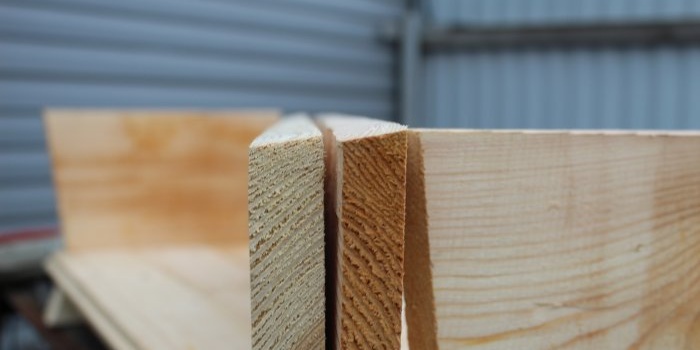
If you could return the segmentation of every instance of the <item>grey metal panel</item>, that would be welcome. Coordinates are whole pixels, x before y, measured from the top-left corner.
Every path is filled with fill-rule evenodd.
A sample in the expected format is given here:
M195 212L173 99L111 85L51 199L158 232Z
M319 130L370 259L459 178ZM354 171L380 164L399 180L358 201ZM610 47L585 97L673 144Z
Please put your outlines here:
M20 215L30 215L35 212L39 212L51 210L54 204L54 200L53 189L49 186L34 186L25 188L20 186L12 188L0 189L0 217Z
M31 150L29 151L12 151L0 153L0 189L10 189L18 187L30 187L39 183L47 184L50 179L49 160L47 154L41 150Z
M16 75L79 77L89 76L94 77L140 79L145 82L156 82L160 80L177 81L188 83L196 82L234 86L240 86L244 83L270 86L272 88L281 85L298 89L335 89L350 94L360 92L385 93L391 90L391 83L386 74L360 74L351 70L343 70L338 67L319 67L294 65L281 60L270 62L251 59L228 60L219 58L182 55L177 56L146 52L130 52L111 49L97 50L78 47L53 47L45 45L7 42L0 42L0 73Z
M54 208L54 202L55 200L53 190L48 183L44 185L22 186L18 186L14 188L0 189L0 220L3 224L3 231L0 232L8 231L7 227L18 229L24 226L45 226L55 221Z
M0 149L9 152L16 150L26 150L31 149L44 150L44 138L42 120L36 116L26 115L24 116L10 116L0 118ZM0 152L0 157L4 156L5 152ZM3 168L0 168L1 173Z
M622 47L559 49L555 48L491 49L454 52L432 52L426 57L428 69L425 77L427 98L424 126L491 128L559 128L700 129L700 99L695 98L700 92L700 46L661 47ZM426 20L436 26L462 25L481 25L502 26L527 24L596 23L607 21L681 20L700 17L700 0L430 0L432 17Z
M98 0L6 0L5 2L26 7L34 6L46 9L69 10L80 13L142 18L168 23L196 25L213 28L220 27L247 31L254 30L274 33L283 30L290 34L298 34L311 37L336 36L347 39L366 39L375 37L373 27L363 25L374 20L371 16L390 16L396 12L396 5L389 2L351 2L345 5L357 4L357 6L338 7L339 3L329 2L320 2L316 4L300 1L241 1L233 2L201 1L193 5L192 0L150 0L146 2L135 0L112 1ZM336 19L348 16L348 11L355 11L356 15L351 17L352 21L340 21ZM309 16L309 10L323 13L325 16Z
M225 88L193 85L184 87L176 84L153 84L113 81L104 82L91 80L71 81L49 79L27 80L10 80L0 81L0 104L13 107L70 106L82 107L87 106L161 106L184 107L190 106L205 107L221 107L232 106L247 107L279 105L292 110L340 110L352 113L386 116L391 112L391 106L386 104L381 95L358 96L335 94L331 91L312 94L302 91L285 91L234 86ZM388 93L384 96L389 99Z
M501 128L611 128L634 129L700 129L700 100L694 97L700 93L700 48L613 49L563 51L559 50L529 50L517 52L499 51L488 51L463 54L439 54L429 58L426 89L428 103L425 115L430 126L450 127Z
M379 29L389 21L398 20L403 5L401 0L198 0L121 0L5 0L0 3L0 232L29 226L53 224L55 220L49 161L45 148L41 111L44 107L227 107L274 107L286 110L335 111L389 118L394 116L394 53L392 48L378 39Z
M433 23L446 24L462 24L499 25L529 23L537 24L558 22L558 23L575 21L580 22L607 20L615 21L624 20L665 19L687 18L698 15L700 11L700 6L696 0L428 0L431 10Z
M277 55L290 55L294 59L306 58L315 61L324 61L333 60L352 65L366 66L390 64L389 48L372 39L356 42L349 42L324 38L310 38L302 36L286 35L284 31L274 33L242 30L235 28L209 27L196 24L186 24L156 21L137 17L120 17L102 13L96 14L65 10L61 11L34 7L22 7L23 3L15 4L1 3L0 8L0 31L19 39L62 42L123 46L142 49L165 50L186 53L202 52L212 54L225 55L246 52L250 55L277 57Z

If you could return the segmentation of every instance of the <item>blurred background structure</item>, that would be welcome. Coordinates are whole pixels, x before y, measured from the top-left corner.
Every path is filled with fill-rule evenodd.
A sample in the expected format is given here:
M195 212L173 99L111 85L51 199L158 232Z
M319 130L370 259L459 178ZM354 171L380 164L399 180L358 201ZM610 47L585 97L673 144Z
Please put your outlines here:
M291 111L335 111L403 121L413 126L481 128L628 128L677 129L700 128L700 46L700 0L233 0L3 0L0 4L0 238L15 231L56 226L55 208L40 112L47 107L197 107L208 108L271 107Z
M401 1L333 0L194 1L190 0L3 0L0 4L0 233L31 227L55 226L54 198L40 114L44 107L191 107L218 108L271 107L291 111L337 111L387 118L394 116L394 56L392 47L378 39L378 26L398 20L402 12Z
M416 124L428 126L482 128L582 128L675 129L700 128L700 0L426 0L416 6L423 20L423 44L427 46L419 64L424 70L418 92L424 99L416 113Z

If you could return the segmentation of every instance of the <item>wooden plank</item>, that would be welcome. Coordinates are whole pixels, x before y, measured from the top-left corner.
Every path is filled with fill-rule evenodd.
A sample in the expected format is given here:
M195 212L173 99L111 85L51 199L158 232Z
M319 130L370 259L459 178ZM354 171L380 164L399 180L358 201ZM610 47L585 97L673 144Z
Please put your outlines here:
M126 249L60 253L54 256L48 266L50 274L102 336L116 349L211 349L250 348L250 302L247 248L218 249L206 246L191 246L174 248Z
M420 130L410 135L406 254L406 299L410 347L424 349L477 347L481 349L547 348L586 349L700 349L700 134L626 133L509 132Z
M406 148L406 128L397 124L363 118L329 115L321 117L319 122L324 130L326 143L328 176L326 189L327 227L330 263L329 270L330 295L329 304L329 314L333 315L328 327L334 334L334 346L341 349L356 348L373 348L398 349L400 345L401 317L403 286L403 245L405 194Z
M256 139L251 145L249 156L249 220L252 317L252 349L320 349L325 347L325 316L324 215L323 197L324 185L324 146L321 132L307 116L296 116L278 123Z
M276 120L275 112L82 111L61 111L47 112L46 123L52 154L62 226L68 249L51 258L46 268L60 288L114 349L222 349L251 347L250 291L247 222L247 176L248 146L255 137Z
M54 328L79 324L84 322L82 315L71 301L60 288L53 288L50 293L43 315L43 321L46 326Z
M82 314L89 322L92 328L96 330L104 340L108 343L111 348L118 350L134 350L138 349L136 345L110 317L85 291L85 287L78 282L63 265L61 256L66 255L71 256L65 253L57 253L47 260L46 266L46 270L56 285L71 299Z
M263 111L220 111L216 112L194 111L170 111L48 110L45 121L52 158L54 179L63 234L67 250L126 247L146 247L164 244L247 244L247 149L251 141L276 119L276 113Z

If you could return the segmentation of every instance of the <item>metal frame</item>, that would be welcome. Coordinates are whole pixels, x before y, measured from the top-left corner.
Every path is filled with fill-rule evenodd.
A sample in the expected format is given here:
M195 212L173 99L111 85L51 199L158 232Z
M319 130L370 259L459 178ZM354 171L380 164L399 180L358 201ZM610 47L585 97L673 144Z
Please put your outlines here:
M418 70L422 67L421 57L421 31L420 14L414 10L409 10L403 19L401 35L400 49L399 102L400 121L405 124L413 126L417 123L417 111L420 110L418 98L423 95L417 90L421 83L418 82L419 76Z
M674 45L700 42L700 21L669 22L655 21L653 22L623 23L596 23L538 26L482 27L459 27L430 29L424 32L422 38L422 48L427 51L449 49L463 50L489 48L510 48L540 46L568 47L573 46L646 45Z

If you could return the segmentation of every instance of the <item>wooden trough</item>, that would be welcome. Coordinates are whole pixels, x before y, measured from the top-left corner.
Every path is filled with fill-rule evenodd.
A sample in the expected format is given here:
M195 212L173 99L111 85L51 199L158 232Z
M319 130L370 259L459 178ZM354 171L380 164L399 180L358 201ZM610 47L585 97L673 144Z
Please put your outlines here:
M50 110L46 115L45 120L53 164L53 172L65 249L50 258L46 268L65 298L52 298L54 303L71 302L112 348L119 349L245 349L251 347L247 206L247 174L248 146L253 139L277 119L276 112L253 112L97 111ZM60 310L67 305L50 305L49 310Z

